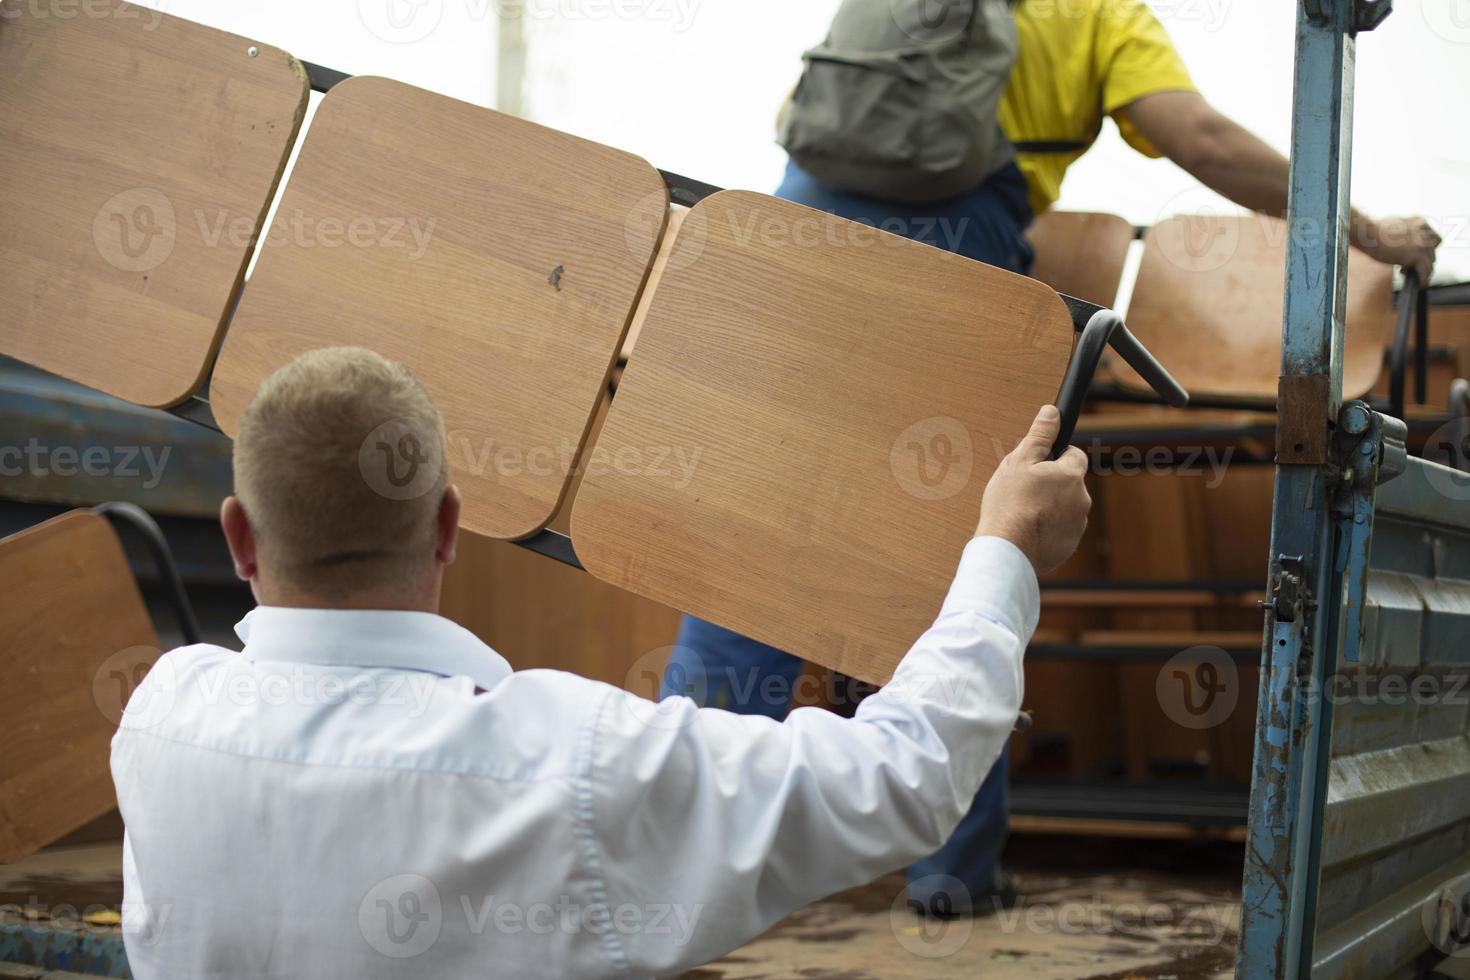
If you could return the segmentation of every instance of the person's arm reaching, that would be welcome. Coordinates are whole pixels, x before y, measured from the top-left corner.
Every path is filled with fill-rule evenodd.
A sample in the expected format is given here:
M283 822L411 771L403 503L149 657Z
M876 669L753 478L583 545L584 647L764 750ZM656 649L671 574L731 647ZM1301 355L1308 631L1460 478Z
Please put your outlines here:
M1285 217L1289 183L1289 161L1262 140L1211 106L1199 93L1188 91L1167 91L1144 96L1118 110L1160 152L1209 187L1238 204L1260 213ZM1352 243L1377 260L1415 270L1426 284L1433 265L1436 249L1441 240L1425 220L1419 217L1375 219L1353 210L1350 231Z
M654 717L647 703L621 691L610 691L597 710L586 825L595 843L595 868L615 924L620 910L643 927L621 931L607 946L615 968L636 975L673 973L720 956L811 901L898 869L937 850L955 829L1014 727L1022 692L1022 656L1040 611L1036 573L1050 570L1076 549L1091 505L1084 484L1087 457L1076 448L1054 463L1046 459L1060 422L1055 409L1047 406L1017 450L1004 459L985 491L977 536L968 545L937 619L903 659L889 685L862 703L852 720L815 708L797 709L785 723L697 707L687 699L666 700ZM658 916L663 929L647 927Z

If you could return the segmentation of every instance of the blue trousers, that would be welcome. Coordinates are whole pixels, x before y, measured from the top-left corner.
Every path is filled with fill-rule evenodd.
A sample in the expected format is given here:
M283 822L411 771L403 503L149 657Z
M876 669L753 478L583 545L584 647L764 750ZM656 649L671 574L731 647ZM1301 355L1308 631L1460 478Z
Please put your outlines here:
M1014 164L1000 170L972 193L928 207L903 206L830 191L791 163L776 196L864 223L1018 273L1030 272L1032 253L1023 233L1031 218L1024 179ZM690 694L705 706L784 719L804 664L792 655L687 615L661 685L660 698ZM1004 751L976 794L970 810L948 842L937 853L909 867L910 900L963 908L970 895L983 895L994 888L1007 831L1007 755Z

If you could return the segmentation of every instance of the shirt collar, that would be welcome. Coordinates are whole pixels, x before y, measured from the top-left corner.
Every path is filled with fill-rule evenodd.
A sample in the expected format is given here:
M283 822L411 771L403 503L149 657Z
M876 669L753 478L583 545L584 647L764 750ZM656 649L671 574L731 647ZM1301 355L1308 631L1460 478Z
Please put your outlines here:
M423 671L448 677L467 676L481 689L490 690L513 672L507 661L473 634L444 617L424 612L398 611L317 609L259 606L249 612L234 629L245 645L244 655L251 660L281 661L332 666L348 666Z

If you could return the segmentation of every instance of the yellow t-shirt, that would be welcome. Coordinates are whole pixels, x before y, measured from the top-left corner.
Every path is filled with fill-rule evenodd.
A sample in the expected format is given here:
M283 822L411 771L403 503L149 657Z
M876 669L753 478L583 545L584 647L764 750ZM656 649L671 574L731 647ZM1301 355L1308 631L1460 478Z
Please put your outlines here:
M1127 143L1152 158L1160 155L1117 111L1140 98L1161 91L1196 90L1165 29L1142 0L1018 0L1014 10L1019 38L1019 54L998 114L1002 128L1013 143L1048 143L1075 144L1076 148L1041 153L1018 151L1017 162L1028 183L1033 212L1040 214L1057 200L1065 170L1097 139L1104 115L1113 115Z

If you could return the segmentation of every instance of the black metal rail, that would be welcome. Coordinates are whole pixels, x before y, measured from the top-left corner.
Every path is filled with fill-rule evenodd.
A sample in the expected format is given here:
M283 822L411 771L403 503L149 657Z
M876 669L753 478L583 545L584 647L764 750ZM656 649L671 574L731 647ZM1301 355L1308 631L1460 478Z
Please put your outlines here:
M178 623L185 644L201 643L202 634L192 605L189 599L172 552L159 526L149 514L135 504L120 502L106 502L92 507L93 512L107 518L117 531L124 527L132 530L146 545L154 561Z

